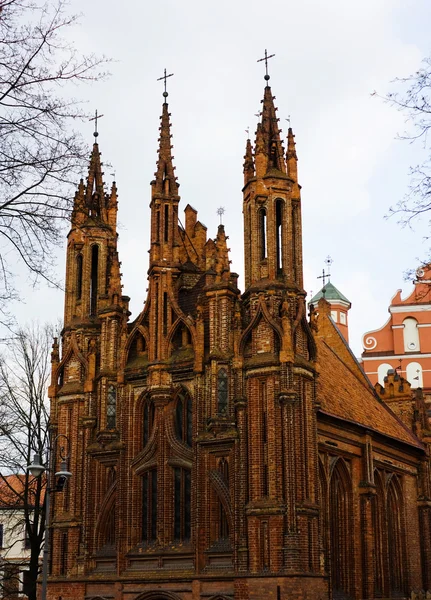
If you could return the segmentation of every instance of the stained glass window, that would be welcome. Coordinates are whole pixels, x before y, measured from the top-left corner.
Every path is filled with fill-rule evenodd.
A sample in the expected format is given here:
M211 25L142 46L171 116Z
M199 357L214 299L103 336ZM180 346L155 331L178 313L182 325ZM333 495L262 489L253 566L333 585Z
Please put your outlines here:
M113 385L108 385L107 409L107 429L114 429L116 426L116 408L117 410L116 402L117 398L116 389Z
M223 368L219 370L217 380L217 390L218 412L220 414L226 414L228 406L228 375L226 369Z

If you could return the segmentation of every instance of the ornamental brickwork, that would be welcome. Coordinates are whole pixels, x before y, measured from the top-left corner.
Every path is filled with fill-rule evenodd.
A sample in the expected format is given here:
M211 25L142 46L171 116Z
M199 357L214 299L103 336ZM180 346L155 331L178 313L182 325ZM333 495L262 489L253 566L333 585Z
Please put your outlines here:
M266 84L254 147L247 139L244 167L243 201L246 290L241 294L230 265L227 237L222 224L211 239L190 203L179 221L179 185L173 168L169 113L166 98L162 108L158 157L150 207L151 230L148 294L142 313L129 323L128 297L123 295L117 246L117 187L105 194L99 147L94 143L86 184L82 180L76 193L67 249L64 327L60 343L53 344L50 394L53 431L71 438L70 469L74 476L64 494L56 494L52 517L52 554L48 591L49 599L181 600L344 599L407 597L414 590L430 587L431 503L427 424L400 420L371 387L330 315L331 307L323 297L308 319L303 288L301 202L294 134L289 128L285 151L271 88Z

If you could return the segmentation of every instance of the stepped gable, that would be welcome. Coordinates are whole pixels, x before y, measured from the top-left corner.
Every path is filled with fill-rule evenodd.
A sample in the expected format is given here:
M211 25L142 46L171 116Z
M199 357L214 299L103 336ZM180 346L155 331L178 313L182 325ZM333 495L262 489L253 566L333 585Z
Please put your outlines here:
M318 363L321 367L317 387L317 394L318 400L321 404L320 412L346 420L417 447L422 449L422 444L401 422L387 406L376 398L373 392L364 381L360 381L357 377L330 346L322 339L317 339Z

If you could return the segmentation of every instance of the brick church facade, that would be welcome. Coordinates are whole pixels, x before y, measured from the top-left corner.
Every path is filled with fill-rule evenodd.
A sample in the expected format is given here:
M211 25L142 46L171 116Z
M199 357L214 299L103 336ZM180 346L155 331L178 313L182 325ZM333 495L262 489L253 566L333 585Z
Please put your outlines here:
M171 155L170 117L165 95L161 119L158 158L150 207L151 230L148 295L141 315L129 323L128 298L123 295L117 244L117 187L105 193L98 143L93 145L87 181L81 181L76 192L67 249L65 309L61 346L55 341L52 354L51 411L53 435L66 434L71 441L69 468L74 474L65 492L54 494L51 559L48 595L51 600L213 600L406 598L415 590L431 588L431 503L428 423L420 395L413 397L408 383L395 375L384 384L398 390L397 405L408 405L407 411L393 412L371 386L332 319L329 303L322 297L308 318L303 287L301 201L294 134L289 128L286 150L282 141L268 76L254 146L247 139L243 188L245 291L241 294L231 267L223 224L211 239L193 207L186 204L184 226L179 225L179 192Z

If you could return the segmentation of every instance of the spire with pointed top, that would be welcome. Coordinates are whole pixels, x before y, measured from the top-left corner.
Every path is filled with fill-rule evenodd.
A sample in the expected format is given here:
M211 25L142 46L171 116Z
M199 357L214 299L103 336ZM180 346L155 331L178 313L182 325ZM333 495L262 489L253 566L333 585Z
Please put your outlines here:
M250 139L248 137L246 144L246 152L244 158L243 173L244 171L244 186L254 177L255 172L253 155L252 151L252 147Z
M155 175L155 179L152 183L154 187L154 192L165 195L177 195L179 185L175 176L173 162L171 139L170 126L168 107L165 95L165 101L163 105L161 120L158 155L157 168Z
M293 131L290 126L288 130L287 143L287 174L294 182L298 182L297 171L297 162L298 160L296 150L295 137Z
M105 193L104 188L102 167L100 158L101 156L97 142L94 142L92 152L90 156L90 162L85 195L85 203L89 210L90 216L102 219L104 222L106 220Z
M265 88L264 93L261 123L257 130L256 137L256 147L255 152L257 156L258 152L262 157L259 161L259 169L256 161L257 176L263 176L270 170L275 169L286 174L286 168L284 160L284 150L280 136L281 131L278 126L278 119L276 115L277 109L274 104L275 97L272 95L271 88L267 85Z

